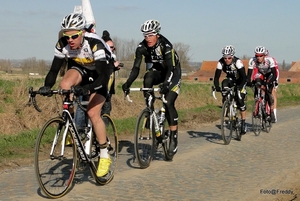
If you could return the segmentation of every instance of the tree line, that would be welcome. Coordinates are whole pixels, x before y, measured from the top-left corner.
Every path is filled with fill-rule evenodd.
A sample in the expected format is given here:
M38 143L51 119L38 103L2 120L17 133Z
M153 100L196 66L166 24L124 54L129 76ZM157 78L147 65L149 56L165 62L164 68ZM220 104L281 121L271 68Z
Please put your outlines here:
M5 73L9 73L26 74L33 73L41 75L46 75L49 70L51 65L51 61L40 60L34 57L19 61L15 61L8 59L0 59L0 71ZM119 77L127 77L132 67L134 58L135 51L139 41L133 40L127 40L121 39L115 36L113 39L116 49L117 60L123 63L125 67L117 73ZM190 57L190 46L183 43L174 43L173 46L179 56L181 63L182 71L185 72L195 71L195 68L190 65L191 58ZM283 59L283 62L279 65L281 70L288 70L290 67L290 65L287 65ZM241 59L250 59L251 57L244 55ZM141 72L145 71L145 68L141 67ZM140 76L143 76L143 73L140 73Z
M26 74L33 73L41 75L46 75L49 70L51 65L51 61L41 60L34 57L21 60L0 59L0 71L7 73L11 73ZM132 67L134 58L135 51L139 41L131 40L126 40L115 37L113 39L116 49L117 60L124 63L124 68L118 72L118 77L127 77ZM191 60L189 54L190 50L190 46L182 43L174 43L174 48L178 54L180 58L181 64L183 71L188 71L195 70L189 64ZM141 71L145 71L145 68L141 67ZM144 73L140 73L141 76Z

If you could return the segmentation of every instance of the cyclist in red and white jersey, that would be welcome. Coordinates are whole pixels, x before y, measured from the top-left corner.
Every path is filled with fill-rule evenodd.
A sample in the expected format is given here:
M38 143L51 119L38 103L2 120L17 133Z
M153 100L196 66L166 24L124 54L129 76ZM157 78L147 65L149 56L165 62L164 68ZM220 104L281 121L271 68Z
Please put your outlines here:
M274 99L272 93L272 92L274 88L274 83L276 79L276 64L273 58L267 55L269 53L268 52L265 47L261 46L257 46L254 51L255 55L255 57L253 57L249 60L249 64L247 76L247 85L250 86L254 82L258 82L265 83L265 85L269 88L266 92L266 98L270 106L271 110L271 120L274 124L276 121L274 113Z

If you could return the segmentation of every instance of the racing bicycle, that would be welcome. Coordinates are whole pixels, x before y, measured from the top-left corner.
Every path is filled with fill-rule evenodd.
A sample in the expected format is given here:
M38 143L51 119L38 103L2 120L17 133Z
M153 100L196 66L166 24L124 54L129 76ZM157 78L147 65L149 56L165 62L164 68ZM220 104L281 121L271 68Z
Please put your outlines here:
M139 91L144 92L149 94L149 100L153 100L148 104L146 106L140 113L137 119L135 128L134 141L134 147L135 157L139 164L142 169L149 167L150 164L153 159L155 150L158 150L158 148L162 147L166 161L170 161L173 159L173 155L168 154L170 137L170 132L167 128L169 127L166 117L165 109L165 105L167 102L162 94L158 95L154 93L161 90L158 88L130 88L130 91ZM155 100L160 100L163 104L161 108L154 110L154 104ZM128 94L126 96L128 101L132 102Z
M100 146L98 143L90 120L86 117L86 126L83 133L80 133L77 129L70 113L69 108L75 103L70 98L73 93L73 89L69 90L51 90L49 97L56 94L64 96L62 112L56 117L52 118L45 123L38 134L36 141L34 158L35 172L41 190L50 198L59 198L65 195L70 189L73 184L73 180L77 170L82 170L86 167L89 167L90 171L97 184L103 185L109 183L113 178L116 167L118 155L118 142L116 128L114 123L110 116L106 114L102 116L104 122L106 122L107 139L108 145L108 153L112 161L108 174L101 177L96 176L100 152ZM32 87L29 88L29 100L28 105L32 104L37 111L41 112L41 110L38 106L36 100L36 95L41 93L38 91L34 91ZM77 101L78 105L86 112L80 101Z
M266 91L268 90L268 86L260 82L256 82L254 85L253 89L255 96L255 100L252 113L252 129L254 133L256 136L260 135L261 131L263 130L268 133L269 133L272 127L271 118L271 112L270 107L268 103L268 101L266 101Z
M228 87L223 89L221 93L225 96L225 100L222 106L221 123L221 134L225 145L228 145L233 137L233 131L235 131L235 139L239 141L241 140L241 123L237 115L237 106L235 98L234 87L230 88L229 89ZM214 86L212 88L212 93L214 98L217 99L215 95L216 90Z

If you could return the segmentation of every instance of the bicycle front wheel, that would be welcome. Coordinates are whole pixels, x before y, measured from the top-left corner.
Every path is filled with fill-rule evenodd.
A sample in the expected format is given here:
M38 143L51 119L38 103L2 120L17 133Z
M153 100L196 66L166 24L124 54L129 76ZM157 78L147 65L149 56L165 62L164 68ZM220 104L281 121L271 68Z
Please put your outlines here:
M241 124L240 119L239 121L237 117L235 117L234 124L235 124L235 128L236 138L234 138L238 141L241 141L242 136L241 133Z
M150 164L152 160L154 155L155 143L155 136L154 125L150 125L150 121L151 115L150 111L146 108L140 114L137 120L136 127L135 126L134 144L135 158L138 162L140 166L140 168L147 168Z
M71 133L69 128L66 128L65 121L60 117L55 117L46 122L40 131L38 135L35 147L35 171L38 182L41 189L46 195L52 198L59 198L66 194L72 185L75 173L77 162L77 154L76 147L74 143L74 139ZM67 134L64 140L63 138L63 134L65 131Z
M111 160L109 171L107 174L101 177L97 177L96 172L97 172L97 168L99 164L99 156L94 157L92 152L96 153L96 144L99 142L96 142L96 136L94 132L93 133L93 138L91 151L90 156L94 158L91 158L91 162L90 169L94 178L97 183L103 185L107 184L113 179L115 170L117 165L118 153L118 139L116 127L112 119L108 114L101 115L106 127L106 132L108 147L107 146L109 156Z
M223 104L222 108L221 123L221 134L225 145L228 145L230 142L232 138L233 124L233 117L231 117L230 112L230 104L228 100L226 100Z
M173 159L174 154L172 155L169 154L170 137L170 133L169 130L165 130L165 128L169 128L169 126L166 119L165 118L163 125L161 125L162 127L161 131L162 129L163 140L162 144L165 158L166 161L172 161Z
M255 101L255 102L252 109L252 130L256 136L259 136L262 129L262 116L261 103L259 101Z

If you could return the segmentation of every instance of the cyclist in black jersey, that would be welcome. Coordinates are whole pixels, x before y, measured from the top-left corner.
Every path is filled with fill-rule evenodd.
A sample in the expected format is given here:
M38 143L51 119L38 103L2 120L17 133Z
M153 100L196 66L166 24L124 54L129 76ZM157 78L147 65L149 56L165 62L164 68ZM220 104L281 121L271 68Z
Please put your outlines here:
M113 71L113 66L111 52L105 42L97 35L86 31L86 23L85 19L81 14L75 13L71 13L63 18L61 25L60 37L56 45L54 57L50 70L47 75L43 86L39 90L41 94L48 95L52 86L54 85L59 71L67 57L68 63L68 69L61 81L60 86L63 89L70 89L74 87L76 96L85 95L90 95L89 103L87 107L88 111L88 115L92 122L100 147L100 159L97 174L98 178L108 173L111 161L107 152L106 131L104 123L99 114L104 103L108 92L107 87L110 75Z
M130 94L130 87L137 77L139 73L142 60L144 59L146 64L146 71L144 78L143 84L145 88L150 88L154 85L160 84L162 94L164 94L167 101L166 106L166 115L170 128L171 133L170 142L170 155L174 155L177 151L178 139L178 114L175 105L175 101L177 98L180 90L181 74L181 68L178 55L173 48L173 46L160 32L161 26L158 20L147 20L141 27L141 31L143 32L144 40L140 43L136 49L134 63L127 81L121 86L125 94ZM144 93L146 104L148 104L149 95Z
M245 124L246 114L246 106L244 102L244 101L246 94L246 82L247 78L246 75L245 68L241 60L235 56L234 57L235 52L235 48L231 45L230 45L223 47L222 52L223 56L218 62L214 77L214 85L216 89L216 91L220 91L218 92L224 91L224 93L222 93L223 97L223 101L224 103L224 98L226 95L226 88L230 88L234 86L236 86L236 92L235 90L237 105L239 107L241 116L241 135L246 134L246 128ZM226 77L225 78L222 82L222 89L220 88L219 83L219 79L222 72L222 71L226 73Z

